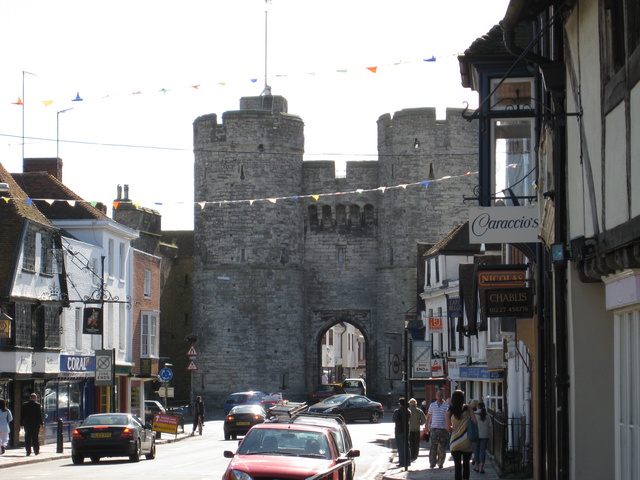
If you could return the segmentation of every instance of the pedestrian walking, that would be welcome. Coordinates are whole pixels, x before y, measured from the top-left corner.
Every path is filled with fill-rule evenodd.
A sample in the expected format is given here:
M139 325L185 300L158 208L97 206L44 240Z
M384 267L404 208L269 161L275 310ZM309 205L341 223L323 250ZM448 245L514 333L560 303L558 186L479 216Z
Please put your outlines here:
M446 457L446 450L449 439L449 436L446 425L446 413L449 408L449 404L443 400L442 392L439 389L436 393L436 400L430 404L426 420L425 429L426 433L430 436L430 451L429 455L430 461L430 467L435 468L437 464L439 468L443 468Z
M457 390L452 394L451 406L446 414L446 424L447 428L451 433L450 447L454 462L454 480L467 480L470 476L470 462L474 446L467 433L469 422L477 423L475 415L473 411L469 406L465 404L465 395L461 390Z
M411 413L409 421L409 442L411 454L411 460L416 461L419 455L420 441L421 431L426 422L426 417L424 413L417 405L417 401L413 398L409 400L409 409Z
M479 402L477 406L478 408L476 412L475 411L478 427L478 441L474 442L474 454L475 466L474 470L484 475L484 466L486 459L486 451L489 439L489 419L484 402Z
M0 399L0 455L5 453L8 442L11 424L13 420L12 412L7 408L6 403L4 399Z
M409 421L410 421L411 411L407 408L406 399L402 396L398 401L398 408L394 410L392 418L395 424L395 430L394 430L399 462L399 467L408 467L411 462L411 454L408 447Z
M28 402L23 403L21 410L20 425L24 426L25 436L25 443L26 455L30 457L32 449L36 456L38 455L40 450L39 439L39 432L43 424L41 404L37 402L37 396L35 393L31 393Z

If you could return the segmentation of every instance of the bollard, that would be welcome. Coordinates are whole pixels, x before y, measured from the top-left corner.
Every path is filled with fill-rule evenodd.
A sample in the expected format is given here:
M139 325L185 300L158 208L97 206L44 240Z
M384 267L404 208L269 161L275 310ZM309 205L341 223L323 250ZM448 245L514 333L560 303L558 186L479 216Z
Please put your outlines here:
M59 453L63 453L63 421L60 419L58 419L57 426L57 448L56 452Z

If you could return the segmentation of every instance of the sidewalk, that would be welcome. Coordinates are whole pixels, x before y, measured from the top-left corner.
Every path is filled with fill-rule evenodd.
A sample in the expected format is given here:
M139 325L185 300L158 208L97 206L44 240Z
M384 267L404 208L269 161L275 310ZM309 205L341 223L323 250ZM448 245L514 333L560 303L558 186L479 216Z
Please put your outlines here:
M10 448L5 451L4 455L0 455L0 469L4 468L33 463L70 458L71 456L71 443L66 441L63 445L63 449L62 453L57 453L58 448L56 443L52 443L41 445L39 454L35 455L33 452L30 456L26 456L26 452L24 447L20 447ZM171 443L182 440L190 436L190 427L184 430L189 430L189 433L180 432L176 435L163 433L160 439L156 439L156 444L162 444Z
M405 471L404 467L396 467L398 460L395 450L393 460L388 469L383 475L383 479L390 480L451 480L454 475L454 463L449 451L447 454L447 458L442 469L438 468L430 469L429 452L427 448L421 448L420 454L417 460ZM474 465L470 465L470 479L485 480L498 480L500 478L491 460L488 457L484 467L486 473L482 474L473 470Z

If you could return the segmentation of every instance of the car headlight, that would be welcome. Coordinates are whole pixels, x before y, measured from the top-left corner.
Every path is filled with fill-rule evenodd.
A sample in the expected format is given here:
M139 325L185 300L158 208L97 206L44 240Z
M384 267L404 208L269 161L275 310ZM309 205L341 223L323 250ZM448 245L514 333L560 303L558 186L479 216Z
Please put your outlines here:
M239 470L231 470L229 478L229 480L253 480L251 476L247 473L243 471Z

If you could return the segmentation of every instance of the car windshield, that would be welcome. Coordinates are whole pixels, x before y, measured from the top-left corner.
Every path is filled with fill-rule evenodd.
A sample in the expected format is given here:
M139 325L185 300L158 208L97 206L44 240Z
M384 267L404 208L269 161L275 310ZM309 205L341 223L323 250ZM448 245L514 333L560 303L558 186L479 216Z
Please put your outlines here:
M287 455L304 456L318 458L330 458L329 444L326 437L321 433L301 430L297 431L278 429L255 429L250 431L242 442L237 453L239 455Z
M246 395L242 394L235 394L228 397L226 403L230 403L233 404L238 403L242 403L245 401Z
M335 404L340 404L347 400L350 397L343 395L335 395L324 400L324 403Z
M91 416L87 418L83 424L84 426L105 425L129 425L129 420L128 416L124 415L106 415L104 416Z
M361 388L362 384L359 381L355 380L347 380L343 382L343 387L346 388Z

